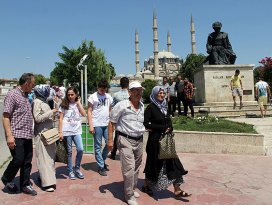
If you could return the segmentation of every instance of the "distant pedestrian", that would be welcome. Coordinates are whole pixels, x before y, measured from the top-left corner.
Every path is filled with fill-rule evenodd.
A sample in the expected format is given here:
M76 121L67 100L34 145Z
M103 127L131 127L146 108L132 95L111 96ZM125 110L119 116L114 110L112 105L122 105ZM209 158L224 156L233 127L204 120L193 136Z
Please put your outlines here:
M109 171L108 167L105 162L107 158L108 152L107 144L108 140L108 128L109 118L111 107L113 100L111 96L107 92L109 85L106 80L102 80L98 82L97 91L91 95L88 100L88 118L90 133L94 135L94 144L95 158L97 163L98 169L98 173L102 176L107 176L107 171ZM102 137L105 141L105 146L101 152L102 147Z
M177 93L177 97L178 111L178 115L179 115L183 114L181 112L181 102L184 107L184 81L182 79L182 75L180 74L177 75L177 80L175 85L175 89Z
M188 112L188 107L190 108L191 112L191 117L194 117L194 111L193 102L194 88L193 84L190 82L189 81L187 77L185 78L184 79L184 116L187 116Z
M128 87L129 85L129 79L126 77L122 77L120 80L120 82L121 90L115 93L114 93L113 97L113 101L112 106L113 107L119 102L123 100L125 100L129 99ZM118 131L115 131L114 143L113 148L111 151L111 155L110 158L114 160L115 160L117 149L117 143L118 135Z
M54 101L56 97L56 93L55 89L51 86L50 87L50 92L48 98L46 99L51 109L54 109L55 108L54 103L55 105Z
M59 133L60 139L63 139L67 141L68 157L68 162L67 169L70 179L73 180L77 177L84 180L84 175L80 170L81 162L83 154L82 132L82 126L81 117L87 115L80 101L80 98L77 89L73 87L69 87L66 92L65 97L62 102L59 109ZM75 160L75 166L73 169L72 162L72 147L73 141L76 146L77 153Z
M32 143L33 133L33 118L31 106L27 97L27 94L30 93L35 84L35 76L31 73L24 73L19 80L19 86L9 91L6 96L4 102L3 119L3 123L7 144L10 150L12 158L1 179L4 184L7 191L14 193L18 191L17 186L12 182L16 175L20 168L20 187L22 192L34 196L38 194L33 188L30 181L30 176L32 165L33 147Z
M168 104L168 113L174 117L175 115L176 110L176 106L177 100L175 87L176 83L173 76L171 76L170 79L169 90L167 98Z
M261 77L258 82L255 85L255 96L258 100L259 108L260 106L261 117L265 117L266 116L267 106L268 99L270 98L271 94L269 86Z
M166 76L164 76L163 79L162 86L165 92L166 93L165 98L167 101L169 90L169 85L168 80Z
M143 148L143 136L145 129L143 124L144 120L144 106L141 100L143 92L143 88L139 82L135 81L129 84L129 94L130 96L128 100L124 100L116 104L113 109L110 116L108 148L112 150L113 144L112 138L114 128L118 131L119 137L118 136L117 146L119 151L121 167L121 171L123 176L124 182L124 189L125 199L129 205L138 205L136 200L140 195L135 189L137 188L138 176L142 160Z
M59 91L61 100L63 100L65 97L66 91L66 87L65 89L64 84L61 84L60 88L59 86Z
M235 72L235 75L232 76L231 79L230 85L231 87L233 99L233 106L234 110L237 104L236 103L236 96L238 95L240 99L240 110L243 106L242 98L243 94L243 89L242 82L240 74L240 70L238 68Z

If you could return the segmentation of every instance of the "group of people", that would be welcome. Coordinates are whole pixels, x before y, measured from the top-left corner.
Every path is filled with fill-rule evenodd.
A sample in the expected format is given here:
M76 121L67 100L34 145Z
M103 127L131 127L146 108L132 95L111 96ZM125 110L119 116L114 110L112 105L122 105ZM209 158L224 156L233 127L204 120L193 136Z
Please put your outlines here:
M165 98L167 102L168 106L168 110L169 114L173 117L175 116L176 108L176 104L178 107L178 115L182 115L187 116L188 114L188 108L190 108L191 112L191 117L194 117L193 97L194 95L194 87L192 83L190 82L188 76L183 79L181 74L178 74L175 81L174 77L172 76L169 77L169 82L168 84L168 79L167 77L163 77L162 87L163 87L165 94ZM181 104L182 104L184 108L184 112L182 114Z
M143 134L147 130L149 134L146 150L148 156L144 170L145 176L145 183L142 188L143 192L152 195L153 191L166 189L172 183L174 187L174 193L177 198L191 196L179 187L183 182L182 176L188 173L183 167L178 158L162 160L158 158L158 138L163 134L173 132L172 124L167 109L167 102L166 93L163 86L155 86L150 96L151 103L145 111L141 101L144 88L136 81L129 83L128 78L124 77L120 81L122 89L111 97L107 92L109 85L105 79L98 82L97 91L88 97L88 117L90 133L94 134L94 148L98 171L101 176L106 176L109 168L105 162L108 156L109 151L112 151L111 158L115 157L117 148L119 150L121 169L124 180L124 187L125 199L129 205L137 204L136 198L140 196L136 189L143 152ZM54 117L58 112L59 118L58 128L60 141L64 140L67 142L68 158L67 171L68 178L72 180L77 178L84 179L84 175L80 170L83 153L81 117L86 115L77 90L73 87L68 87L59 108L50 108L47 100L50 94L50 85L45 84L35 85L35 76L30 73L25 73L20 78L18 87L9 91L4 101L3 121L7 143L12 156L11 160L1 179L5 186L5 190L9 192L17 192L18 188L13 180L20 169L20 188L22 192L35 196L37 192L33 189L30 179L33 153L33 138L35 145L35 151L40 183L43 190L53 192L56 188L55 160L56 142L49 145L44 143L42 133L54 127ZM74 167L72 160L72 142L76 145L76 154ZM33 90L36 96L31 105L27 94ZM102 141L103 137L105 141L105 147L102 148ZM116 135L113 140L114 130Z
M80 171L80 164L83 153L83 148L81 136L82 132L81 125L81 116L85 116L85 111L80 102L77 90L70 86L66 91L65 97L63 98L59 108L55 108L51 109L48 102L51 90L48 84L35 85L35 76L31 73L24 73L19 80L19 86L14 89L9 91L6 96L4 101L3 120L7 144L11 152L12 158L1 179L5 186L5 190L9 192L18 192L18 187L12 181L20 169L20 191L34 196L38 194L33 188L30 181L30 174L32 166L33 148L33 138L35 145L35 151L40 183L43 189L48 192L53 192L56 188L55 158L56 150L56 143L48 144L44 143L42 135L44 131L54 128L54 116L59 113L59 140L67 140L68 158L68 163L67 167L70 179L71 177L71 171L79 178L84 178L84 176ZM77 153L75 167L72 167L72 142L76 143ZM32 104L29 102L28 95L33 90L35 97Z

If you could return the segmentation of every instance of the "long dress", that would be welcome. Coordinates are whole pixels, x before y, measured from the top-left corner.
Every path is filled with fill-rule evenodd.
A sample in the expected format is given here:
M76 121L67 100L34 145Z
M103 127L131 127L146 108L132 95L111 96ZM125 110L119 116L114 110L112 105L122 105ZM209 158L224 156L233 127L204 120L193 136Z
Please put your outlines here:
M35 122L34 129L35 139L34 137L35 146L35 150L37 162L37 166L39 173L42 187L47 187L56 185L55 165L54 160L55 160L56 148L56 144L54 143L50 145L45 145L42 140L41 137L41 132L49 129L53 128L53 112L50 108L48 104L44 102L39 99L35 99L33 103L33 113Z
M172 123L169 114L165 116L155 104L151 102L147 107L145 111L144 118L144 124L145 128L150 130L147 142L146 149L147 156L144 171L145 175L145 179L148 180L150 188L157 190L162 190L166 189L171 184L176 184L180 185L183 181L182 175L184 175L187 173L184 169L183 166L178 158L174 159L170 159L162 160L158 159L159 147L159 140L161 136L169 126L172 130Z

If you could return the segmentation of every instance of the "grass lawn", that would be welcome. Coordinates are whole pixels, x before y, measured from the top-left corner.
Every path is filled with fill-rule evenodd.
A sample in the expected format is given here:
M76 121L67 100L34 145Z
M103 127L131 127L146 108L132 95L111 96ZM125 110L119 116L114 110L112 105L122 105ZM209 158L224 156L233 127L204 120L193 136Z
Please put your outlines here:
M256 130L252 127L254 126L249 124L230 121L222 118L219 118L211 116L197 116L194 118L187 117L183 116L181 116L179 117L172 118L172 122L173 124L174 130L193 131L208 132L216 132L237 133L252 133L257 134Z

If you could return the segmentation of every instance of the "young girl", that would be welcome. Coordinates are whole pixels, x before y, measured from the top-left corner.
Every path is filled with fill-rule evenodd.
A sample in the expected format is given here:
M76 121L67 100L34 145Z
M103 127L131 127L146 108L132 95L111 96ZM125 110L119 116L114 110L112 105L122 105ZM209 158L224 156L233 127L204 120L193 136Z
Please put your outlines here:
M80 167L83 154L83 146L81 134L82 134L81 117L87 115L80 101L80 97L78 95L78 91L73 87L69 87L66 92L65 98L63 100L60 106L59 113L60 117L59 124L59 133L60 139L64 138L67 142L68 152L68 163L67 167L69 178L73 180L77 177L84 180L84 175L80 172ZM72 145L73 141L76 146L77 153L75 161L75 166L73 170L72 163Z

